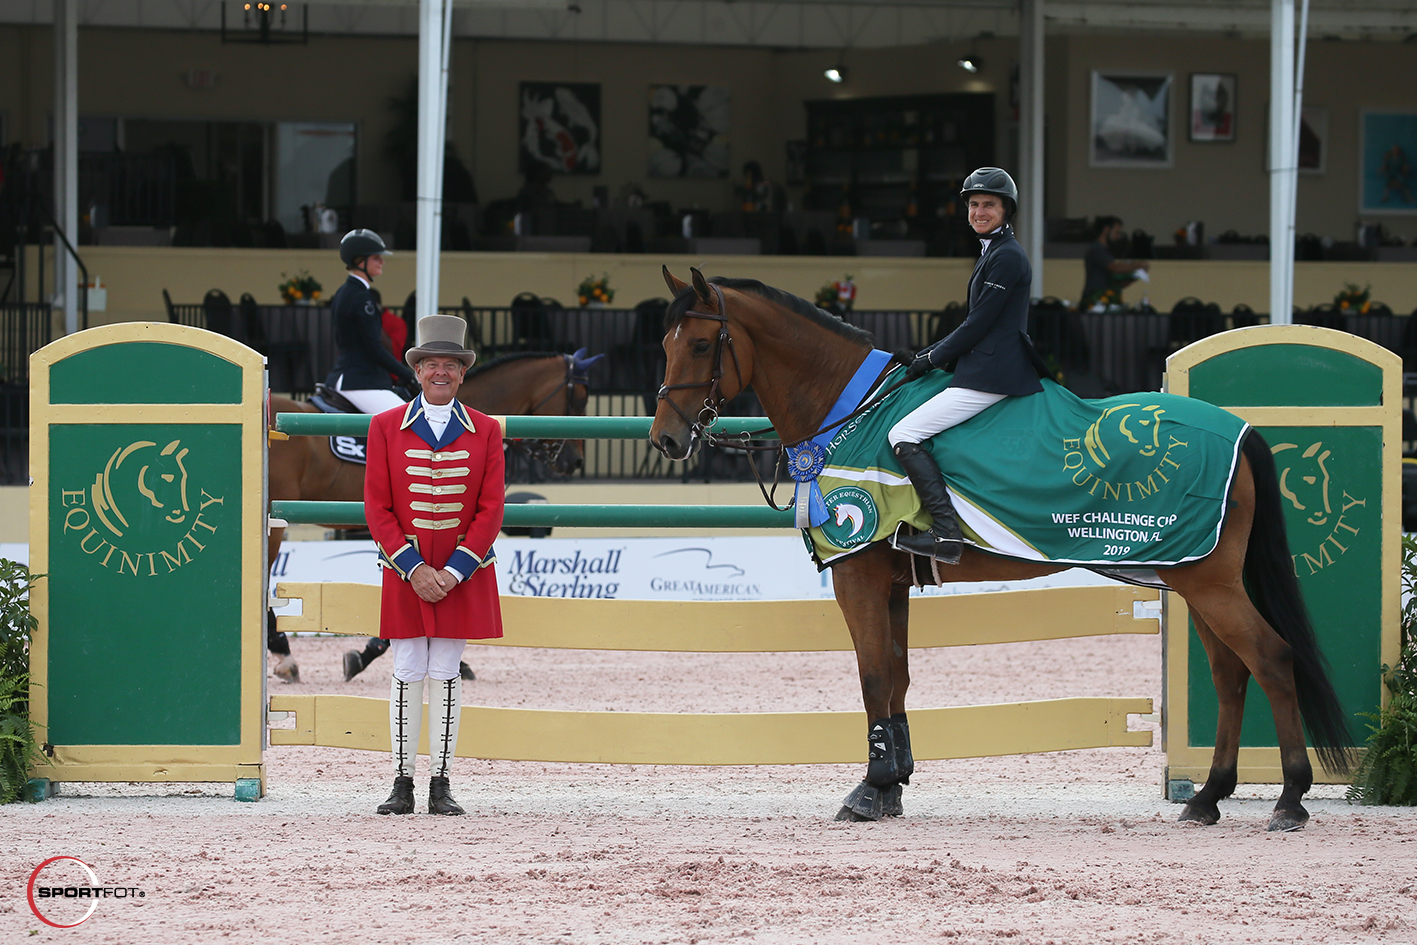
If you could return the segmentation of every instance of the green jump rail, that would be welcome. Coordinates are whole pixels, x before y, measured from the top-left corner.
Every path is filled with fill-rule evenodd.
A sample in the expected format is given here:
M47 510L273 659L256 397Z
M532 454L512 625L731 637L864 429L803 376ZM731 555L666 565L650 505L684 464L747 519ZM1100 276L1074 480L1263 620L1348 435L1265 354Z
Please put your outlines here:
M632 417L602 416L584 417L512 415L498 418L503 424L503 437L515 439L613 439L618 438L637 439L648 438L653 417ZM367 436L370 416L359 414L280 413L276 415L276 430L291 435L336 436ZM734 435L768 429L757 438L774 439L778 436L771 428L771 421L761 417L727 417L718 419L710 428L715 433Z
M793 528L793 510L781 511L764 506L590 505L507 504L503 524L514 527ZM581 417L513 415L502 417L504 438L570 438L581 439L648 438L653 417ZM334 526L367 525L362 503L321 501L275 501L271 503L271 517L293 524L314 524ZM291 435L332 436L367 436L369 415L282 413L276 415L276 430ZM732 435L762 430L771 426L769 419L758 417L721 418L710 428L717 432ZM761 439L776 438L776 433L769 430Z
M793 510L780 511L764 506L592 505L528 504L507 504L504 513L504 525L516 527L646 527L741 528L793 528ZM271 516L293 524L314 524L334 526L366 525L364 506L356 502L310 501L273 501L271 505Z

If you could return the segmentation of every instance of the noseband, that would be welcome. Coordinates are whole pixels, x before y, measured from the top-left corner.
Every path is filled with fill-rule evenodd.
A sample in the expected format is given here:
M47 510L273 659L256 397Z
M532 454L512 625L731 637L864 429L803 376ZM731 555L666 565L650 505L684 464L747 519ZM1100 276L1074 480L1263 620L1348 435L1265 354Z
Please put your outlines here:
M704 381L660 386L657 395L658 400L667 402L689 427L691 439L708 438L706 430L718 417L725 398L722 393L721 384L724 373L724 350L731 354L741 393L743 386L740 367L732 339L727 327L726 305L722 291L718 286L711 284L718 301L718 313L701 312L690 309L684 312L684 316L716 321L719 325L715 346L713 369L710 378ZM672 391L702 388L709 388L703 404L696 418L692 418L676 403L669 396Z

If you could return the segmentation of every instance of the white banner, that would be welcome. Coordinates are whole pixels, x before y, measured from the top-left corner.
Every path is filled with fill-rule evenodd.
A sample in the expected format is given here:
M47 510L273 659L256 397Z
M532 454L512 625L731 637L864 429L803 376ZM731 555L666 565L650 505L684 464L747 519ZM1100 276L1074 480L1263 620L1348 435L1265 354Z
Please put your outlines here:
M499 538L495 545L499 592L504 595L592 599L681 600L795 600L834 597L830 571L817 573L799 536L795 534L778 537L738 536L663 538ZM380 583L382 579L373 542L367 541L286 541L272 567L272 592L276 581ZM1084 570L1072 570L1044 578L1015 582L958 583L917 590L913 594L954 594L1036 587L1110 583L1104 578ZM0 544L0 556L27 563L27 544Z

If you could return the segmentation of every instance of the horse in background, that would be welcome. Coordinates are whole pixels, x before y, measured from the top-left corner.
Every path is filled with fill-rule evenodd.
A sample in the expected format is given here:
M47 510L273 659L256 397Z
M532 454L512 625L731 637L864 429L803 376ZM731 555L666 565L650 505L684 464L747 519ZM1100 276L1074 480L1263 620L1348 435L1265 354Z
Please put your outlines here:
M575 353L519 352L504 355L469 371L456 396L466 406L489 415L584 416L588 401L588 371L605 355L586 356L585 348ZM269 443L269 497L271 501L305 500L363 502L365 465L335 457L327 437L301 436ZM583 440L551 441L506 441L508 451L521 442L527 454L545 461L555 475L571 476L584 466ZM274 615L268 611L268 649L280 657L274 672L283 679L298 681L298 666L292 658L284 634L276 633ZM318 413L316 406L282 397L271 397L271 424L278 413ZM268 540L268 562L277 561L286 528L272 528ZM358 528L336 525L331 528Z

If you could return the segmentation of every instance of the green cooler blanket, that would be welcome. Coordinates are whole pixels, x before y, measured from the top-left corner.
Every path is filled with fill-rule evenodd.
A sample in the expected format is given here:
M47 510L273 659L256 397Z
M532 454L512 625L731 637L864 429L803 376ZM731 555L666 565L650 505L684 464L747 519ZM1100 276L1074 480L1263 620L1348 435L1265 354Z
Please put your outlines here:
M1247 424L1229 412L1199 400L1154 391L1085 401L1048 379L1041 394L1009 398L931 439L928 445L943 474L967 537L985 550L1010 558L1102 567L1145 568L1172 566L1202 558L1216 547ZM932 521L888 445L887 432L902 417L949 385L950 375L936 371L898 390L833 433L818 480L829 518L803 533L821 566L892 536L902 521L923 531Z

